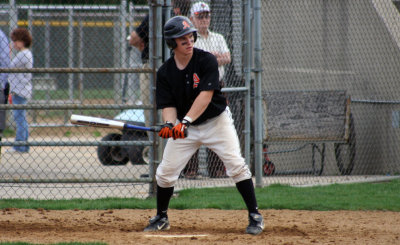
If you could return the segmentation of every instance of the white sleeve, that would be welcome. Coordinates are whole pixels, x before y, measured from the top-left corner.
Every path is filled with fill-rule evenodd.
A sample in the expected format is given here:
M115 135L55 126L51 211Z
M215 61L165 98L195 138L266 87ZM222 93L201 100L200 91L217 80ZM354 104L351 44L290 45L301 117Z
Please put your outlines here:
M218 44L218 51L222 53L225 53L230 52L230 51L227 44L225 39L221 34L217 34L217 40L219 41L215 42Z

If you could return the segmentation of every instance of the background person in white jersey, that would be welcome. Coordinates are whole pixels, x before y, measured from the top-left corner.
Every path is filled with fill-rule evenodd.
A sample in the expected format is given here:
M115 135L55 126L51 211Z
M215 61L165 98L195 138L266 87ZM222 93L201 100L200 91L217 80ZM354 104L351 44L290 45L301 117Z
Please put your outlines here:
M190 18L195 27L198 31L198 37L194 47L202 49L211 53L217 58L220 82L224 77L225 72L224 65L231 63L231 55L226 41L224 37L220 34L209 30L210 23L211 17L211 13L209 5L204 2L198 2L192 5Z

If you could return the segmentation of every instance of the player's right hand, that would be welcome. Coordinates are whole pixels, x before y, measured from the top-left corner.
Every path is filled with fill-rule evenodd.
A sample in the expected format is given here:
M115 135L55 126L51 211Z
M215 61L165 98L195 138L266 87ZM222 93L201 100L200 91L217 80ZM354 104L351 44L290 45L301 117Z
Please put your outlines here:
M166 121L164 125L162 125L162 127L158 134L161 137L166 139L167 138L173 137L172 136L172 129L174 125L170 122Z
M173 136L174 140L180 138L185 138L189 135L188 134L187 130L190 125L190 122L185 119L183 119L182 122L172 128L172 138Z

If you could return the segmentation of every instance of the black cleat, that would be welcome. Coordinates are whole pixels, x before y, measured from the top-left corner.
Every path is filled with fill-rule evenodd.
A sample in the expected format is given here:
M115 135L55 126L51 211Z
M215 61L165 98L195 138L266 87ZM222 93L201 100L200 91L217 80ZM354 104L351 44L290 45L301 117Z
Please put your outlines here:
M246 229L246 233L254 235L258 235L259 234L263 231L264 227L264 223L263 218L260 214L254 213L250 213L249 216L249 224L247 228Z
M167 217L162 217L159 215L155 215L157 216L152 217L149 222L150 223L144 230L144 232L160 231L164 230L168 230L170 229L170 225Z

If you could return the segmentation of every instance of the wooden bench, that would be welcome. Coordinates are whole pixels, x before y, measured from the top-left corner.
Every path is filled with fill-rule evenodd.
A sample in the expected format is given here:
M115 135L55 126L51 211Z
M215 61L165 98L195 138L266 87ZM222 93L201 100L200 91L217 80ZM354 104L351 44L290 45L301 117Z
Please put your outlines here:
M324 90L322 91L269 91L263 93L264 111L264 122L265 136L264 141L266 145L280 142L303 143L298 149L303 148L307 145L312 146L312 155L311 168L304 171L290 171L290 173L311 173L315 175L321 175L325 164L325 144L330 142L334 143L335 156L337 165L341 174L344 175L350 174L354 166L355 148L355 134L353 117L350 112L350 98L345 91L337 90ZM264 175L273 174L275 169L275 165L264 165ZM320 153L320 160L317 164L315 153ZM284 153L286 151L269 152L269 154L278 153Z

